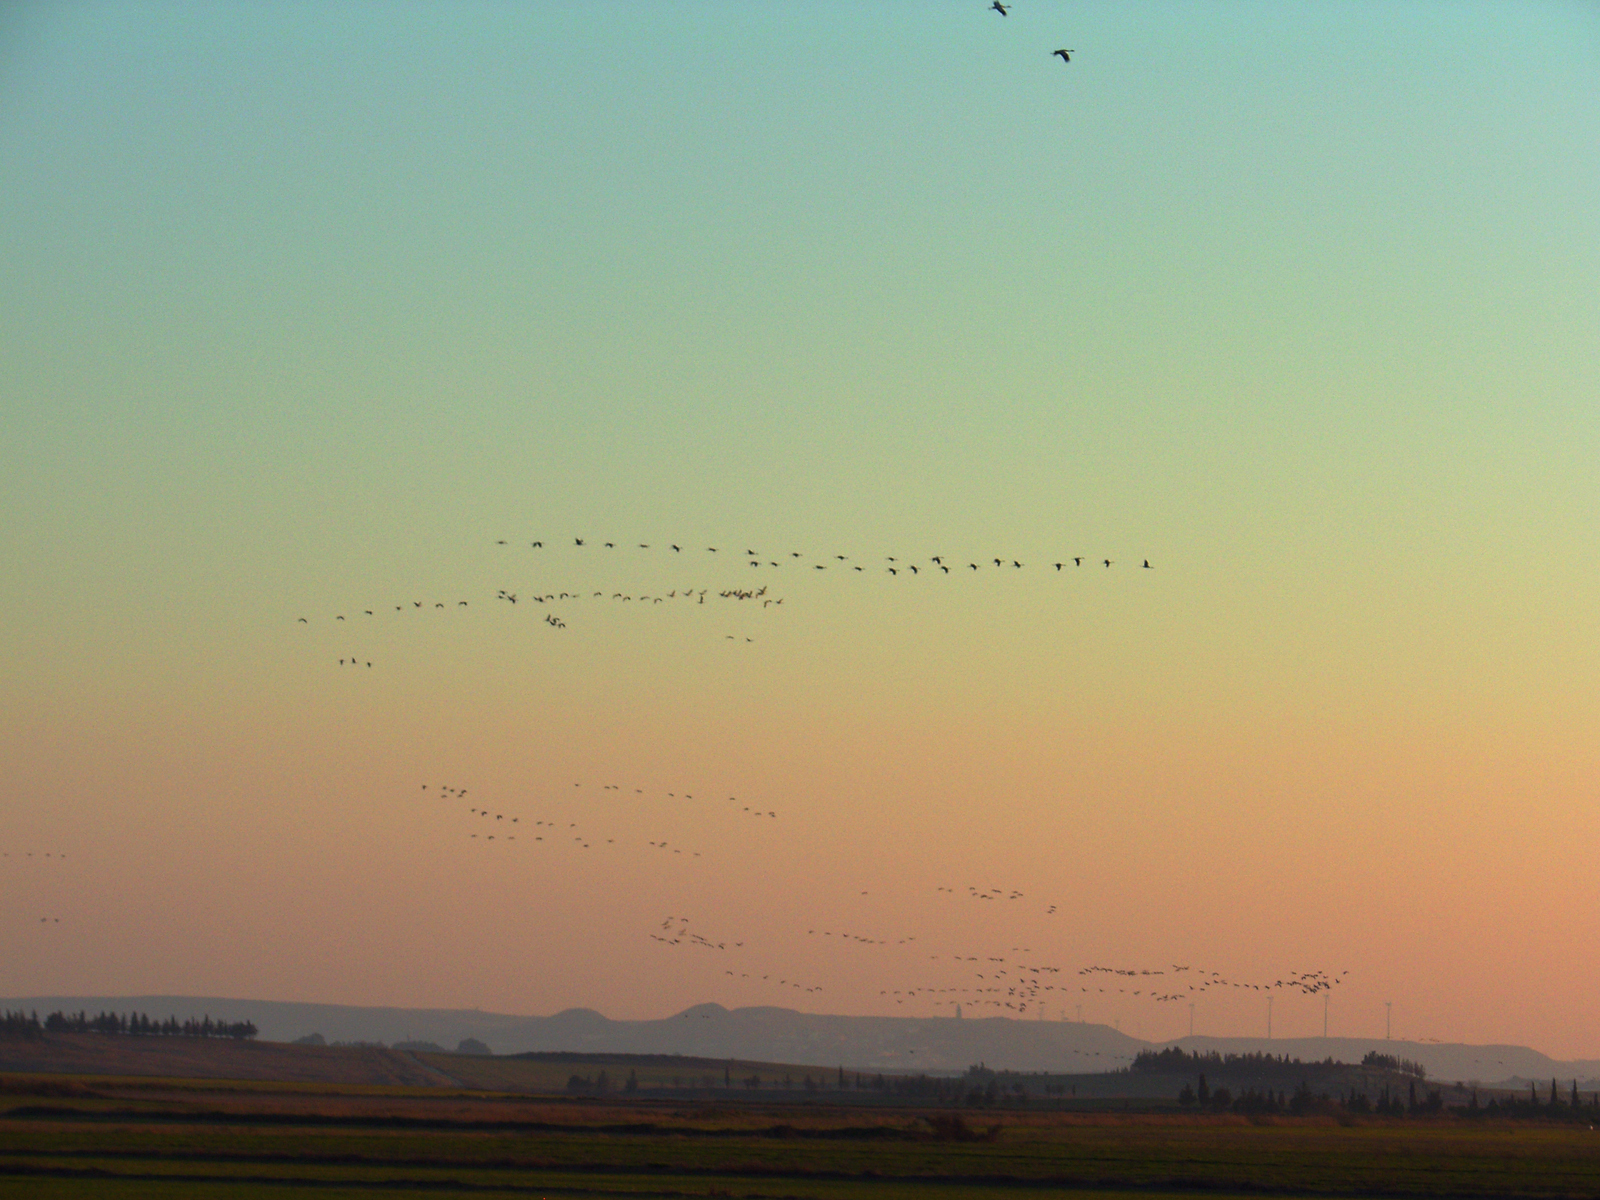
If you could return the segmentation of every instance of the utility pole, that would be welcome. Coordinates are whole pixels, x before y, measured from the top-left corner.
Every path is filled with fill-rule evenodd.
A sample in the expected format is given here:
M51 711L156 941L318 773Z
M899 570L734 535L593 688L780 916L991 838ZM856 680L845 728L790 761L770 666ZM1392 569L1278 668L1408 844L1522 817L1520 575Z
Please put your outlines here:
M1385 1036L1386 1040L1390 1040L1391 1036L1391 1019L1392 1001L1385 1001L1386 1015L1386 1032Z

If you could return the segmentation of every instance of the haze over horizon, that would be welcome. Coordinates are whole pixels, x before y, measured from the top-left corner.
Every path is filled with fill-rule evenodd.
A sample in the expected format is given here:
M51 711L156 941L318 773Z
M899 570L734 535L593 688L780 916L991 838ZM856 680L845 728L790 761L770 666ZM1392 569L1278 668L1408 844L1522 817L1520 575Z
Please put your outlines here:
M1527 1044L1560 1059L1600 1058L1596 898L1600 396L1600 17L1584 4L1017 3L1004 19L975 1L932 6L752 5L13 6L0 15L0 382L9 428L0 450L1 995L168 994L649 1018L704 1002L871 1015L1077 1015L1155 1039L1226 1036L1281 1036L1347 1035L1404 1039Z

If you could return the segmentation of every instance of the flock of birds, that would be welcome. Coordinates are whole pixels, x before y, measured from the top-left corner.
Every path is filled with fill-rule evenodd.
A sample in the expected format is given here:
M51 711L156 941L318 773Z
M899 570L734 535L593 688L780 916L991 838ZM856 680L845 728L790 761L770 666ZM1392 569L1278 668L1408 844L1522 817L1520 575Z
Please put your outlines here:
M625 846L641 844L652 850L692 858L701 858L701 852L663 838L659 840L603 837L576 822L556 820L551 812L533 819L525 819L527 815L503 804L481 809L475 804L466 807L467 818L474 827L466 836L471 840L513 842L520 836L523 842L587 850L599 846ZM626 788L621 783L598 784L598 792L625 793L646 800L694 801L693 793ZM722 810L762 820L777 820L778 812L740 803L738 797L728 796L726 804L738 808ZM459 801L468 795L468 789L436 783L431 791L444 800ZM572 787L582 789L583 781L576 781ZM431 788L424 782L420 789L427 793Z
M914 558L900 554L884 555L877 559L859 560L843 553L817 555L792 549L775 554L746 546L741 553L735 546L688 546L689 555L724 555L723 561L736 561L751 569L771 571L785 568L864 575L874 573L910 580L925 577L931 579L995 571L1006 573L1024 570L1029 564L1014 556L987 556L983 561L963 560L943 553ZM575 603L586 599L646 605L687 602L702 606L709 594L717 599L739 601L758 600L764 609L783 605L784 597L769 594L769 587L712 589L691 583L685 587L637 593L571 586L520 594L501 587L495 599L515 606L519 599L545 605ZM622 543L572 537L571 550L653 551L680 557L686 553L684 543ZM1058 574L1080 571L1087 562L1108 571L1119 563L1118 559L1079 554L1047 558L1043 565ZM543 619L554 628L567 628L563 618L552 612ZM544 539L528 541L529 550L544 551ZM1153 570L1149 558L1140 559L1138 570ZM496 546L510 547L509 539L497 539ZM725 640L740 641L739 635L724 634Z
M665 948L679 947L725 953L738 951L745 946L745 942L713 939L690 929L691 919L685 916L668 915L656 926L661 932L649 931L647 937ZM759 968L749 971L723 970L726 977L768 984L772 987L810 994L822 993L823 987L816 985L808 985L775 971L762 973Z
M29 861L42 865L48 860L52 865L65 861L68 857L64 852L35 850L14 852L8 851L0 851L0 859L14 859L17 863L26 865ZM42 925L61 924L61 917L49 916L39 916L36 923Z
M551 551L564 545L572 554L545 566L577 576L582 569L575 556L652 550L671 559L673 571L697 555L703 561L695 569L699 574L711 560L770 572L782 569L839 573L910 581L1013 574L1042 568L1047 574L1065 576L1080 572L1087 566L1103 573L1120 565L1121 559L1083 554L1047 556L1042 562L1013 555L989 555L980 560L959 558L944 553L916 556L889 554L859 559L847 553L816 555L794 549L775 554L749 547L689 546L684 543L621 543L574 536L569 541L551 541ZM490 597L493 603L514 610L534 606L543 623L554 630L567 630L572 610L596 604L655 611L659 606L704 608L708 602L778 614L787 598L772 591L772 584L719 586L680 577L669 585L646 589L587 586L570 579L559 586L498 587ZM322 617L295 615L292 623L309 627L323 625L353 639L366 629L378 629L382 621L471 611L471 600L457 596L450 599L401 599L355 605ZM350 646L343 635L330 653L336 667L368 671L374 667L374 656ZM723 632L722 640L746 645L758 641L746 633ZM539 538L526 543L531 551L545 551L547 542ZM1135 570L1153 570L1149 558L1138 558ZM510 547L509 539L497 539L495 546Z
M1213 989L1231 988L1262 993L1297 992L1308 997L1332 990L1348 972L1335 976L1325 971L1295 971L1277 979L1261 982L1226 977L1222 972L1178 964L1160 968L1124 968L1096 965L1072 969L1039 960L1030 946L1012 946L1008 953L948 953L926 955L927 970L940 972L942 979L900 989L880 988L878 996L899 1006L921 1003L933 1008L1007 1011L1018 1017L1043 1016L1052 1000L1063 1014L1067 1003L1111 994L1163 1003L1192 1001ZM747 942L713 939L691 930L689 917L668 917L648 937L665 947L697 948L727 953L743 949ZM807 929L807 937L830 939L839 948L914 947L918 940L914 934L895 938L853 930ZM776 974L725 969L724 976L747 980L755 979L810 992L821 992L822 987L807 987ZM910 964L889 968L902 973Z
M772 612L786 603L768 584L727 587L683 577L690 559L697 574L709 563L763 573L880 577L906 582L951 580L1042 572L1055 577L1111 572L1126 561L1106 554L1066 553L1038 558L1005 554L970 557L946 554L856 556L844 553L817 554L800 550L763 551L748 545L690 545L684 542L620 542L577 537L526 542L526 548L546 558L565 546L559 569L576 574L574 556L657 555L678 577L671 586L646 590L597 588L570 581L559 587L500 587L491 601L513 610L531 605L552 630L568 629L566 613L595 603L642 608L706 606L708 601ZM1297 971L1267 982L1230 978L1217 971L1176 964L1156 969L1095 965L1073 968L1041 961L1028 946L1013 946L1005 954L942 951L917 957L935 977L915 986L879 990L879 996L894 1003L1041 1015L1047 1002L1114 994L1166 1003L1188 1001L1213 991L1293 992L1312 997L1332 990L1349 972ZM423 783L420 789L449 803L468 829L464 837L481 844L521 842L582 850L619 845L617 837L601 837L588 825L498 803L486 807L463 786ZM471 609L471 600L458 596L448 599L407 599L351 608L325 618L295 617L299 625L327 624L350 632L386 617L440 616ZM685 916L670 914L647 933L663 949L745 955L746 941L705 935ZM856 929L809 929L805 933L843 952L925 951L915 935L885 936ZM1017 888L940 885L935 892L983 904L1028 906L1029 897ZM824 990L777 972L731 967L723 975L812 995ZM694 793L591 784L589 795L626 792L633 798L690 802ZM623 839L657 852L698 859L702 853L665 838ZM779 812L743 803L730 795L723 810L775 822ZM373 669L372 659L347 647L335 660L339 668ZM1009 19L1014 4L993 0L986 10ZM1139 555L1128 563L1140 572L1154 570L1149 559ZM1059 904L1039 904L1037 916L1056 917ZM1069 66L1074 50L1062 47L1049 52ZM67 858L46 850L40 859ZM510 539L497 539L495 546L511 548ZM1099 1060L1103 1052L1082 1052Z
M1071 966L1044 960L1029 946L1013 945L1004 953L943 948L937 953L915 934L889 935L859 927L806 929L806 936L835 949L825 952L831 959L842 953L896 953L899 961L872 960L873 973L924 976L916 985L878 990L881 1000L952 1015L961 1010L1041 1018L1052 1003L1064 1014L1068 1002L1117 997L1166 1004L1193 1001L1212 992L1293 993L1310 997L1330 991L1345 978L1322 970L1294 971L1273 979L1251 980L1183 963L1159 967ZM601 837L591 823L557 819L551 812L535 817L507 804L486 805L463 786L423 783L420 791L449 803L469 827L469 840L536 843L576 850L634 845L696 859L702 853L665 838ZM742 961L721 971L725 978L805 994L822 993L822 985L794 978L795 972L744 962L762 950L745 939L705 934L687 916L671 914L646 933L661 950L703 952L737 957ZM572 788L591 799L582 803L599 818L603 813L593 803L609 796L649 803L654 820L681 814L683 804L696 801L694 792L611 782L586 784L575 780ZM1017 887L940 884L933 894L983 904L1019 906L1035 919L1055 918L1062 906L1032 899ZM732 795L706 809L710 797L703 793L695 809L776 821L779 811L742 803ZM632 825L640 822L636 809L622 814Z
M570 615L595 604L646 610L724 605L771 614L800 597L777 594L773 581L718 587L685 576L736 564L740 572L798 572L801 578L876 576L902 582L1025 576L1041 570L1050 577L1113 572L1123 561L1110 555L984 556L886 554L858 558L847 553L764 552L752 545L690 545L684 542L622 542L576 537L525 542L543 574L566 575L562 585L502 586L493 592L491 604L512 611L531 610L554 629L565 629ZM1160 968L1076 967L1046 960L1024 945L1011 946L1004 954L931 946L914 935L888 935L869 930L865 920L852 927L807 929L826 955L893 954L896 960L871 960L875 974L898 976L911 986L878 989L880 1000L923 1011L1040 1017L1050 1005L1114 997L1161 1003L1183 1002L1218 990L1318 995L1342 979L1323 971L1301 971L1259 982L1174 963ZM558 790L530 803L489 802L454 784L422 783L421 793L439 798L460 821L463 840L582 852L611 847L699 860L703 854L671 831L688 811L776 821L778 810L686 790L579 781L564 799ZM713 937L676 914L648 929L647 938L658 950L728 957L721 974L728 980L801 994L821 994L823 986L769 965L774 959L745 938ZM1013 931L1059 915L1061 904L1033 899L1022 888L952 884L936 886L935 893L1016 915L1004 924ZM334 627L347 629L380 619L468 612L472 603L458 596L447 600L410 600L354 608L331 616ZM596 586L599 579L617 577L600 568L602 563L655 563L677 577L666 587ZM648 808L619 809L602 804L608 797L648 803ZM365 656L347 653L338 665L371 667ZM1154 570L1148 558L1133 558L1136 571ZM495 547L510 549L511 539L498 539ZM661 826L649 837L645 825Z
M984 556L982 563L942 553L913 558L902 555L884 555L879 559L859 559L842 553L818 555L792 549L775 554L747 547L740 553L736 547L705 546L702 551L691 545L688 553L726 554L732 559L754 569L809 568L813 571L865 572L880 570L890 575L929 576L959 574L963 571L979 572L990 569L1020 570L1029 565L1010 555ZM572 549L670 551L677 556L684 553L684 544L621 543L573 537ZM1085 563L1109 569L1121 560L1076 553L1056 558L1048 556L1041 565L1051 567L1060 574L1069 568L1081 569ZM531 550L545 550L543 539L527 543ZM1140 569L1152 569L1149 558L1140 561ZM512 542L499 538L495 545L509 547Z

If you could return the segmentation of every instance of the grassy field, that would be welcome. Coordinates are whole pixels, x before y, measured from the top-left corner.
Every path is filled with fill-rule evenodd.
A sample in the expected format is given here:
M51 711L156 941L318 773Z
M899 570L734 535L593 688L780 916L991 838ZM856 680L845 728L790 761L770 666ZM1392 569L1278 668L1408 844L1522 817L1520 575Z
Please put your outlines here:
M33 1038L0 1038L0 1073L152 1075L170 1077L348 1082L425 1086L449 1082L414 1055L379 1047L308 1046L217 1038L103 1036L66 1033Z
M854 1198L934 1195L959 1200L1026 1194L1263 1196L1526 1197L1600 1196L1600 1134L1584 1124L1467 1122L1453 1117L1349 1120L991 1110L968 1111L733 1101L711 1104L540 1097L461 1089L11 1074L0 1077L0 1195L7 1197L248 1197L293 1194L357 1197L413 1192L443 1197L532 1195L597 1197L702 1196Z

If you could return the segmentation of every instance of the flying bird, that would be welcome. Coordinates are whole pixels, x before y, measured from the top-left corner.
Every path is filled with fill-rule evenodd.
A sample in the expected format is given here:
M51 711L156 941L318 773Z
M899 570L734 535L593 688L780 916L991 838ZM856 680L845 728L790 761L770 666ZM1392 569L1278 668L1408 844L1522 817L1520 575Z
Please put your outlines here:
M1066 49L1058 49L1050 53L1054 56L1060 57L1064 63L1070 63L1070 55L1076 51Z
M1008 16L1009 6L1000 2L1002 0L993 0L990 6L990 10L998 13L1003 17Z

